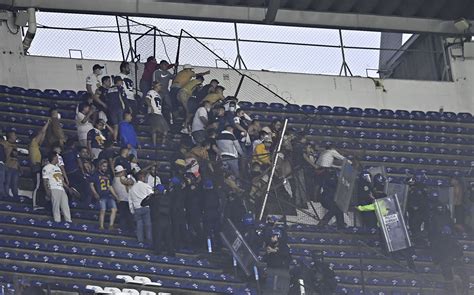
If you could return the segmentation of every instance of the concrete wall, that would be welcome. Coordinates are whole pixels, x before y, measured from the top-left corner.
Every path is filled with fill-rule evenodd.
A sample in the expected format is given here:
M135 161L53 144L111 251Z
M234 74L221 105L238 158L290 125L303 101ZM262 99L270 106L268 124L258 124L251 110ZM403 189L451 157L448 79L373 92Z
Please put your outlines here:
M26 69L25 56L23 53L21 29L15 26L13 16L11 12L4 12L6 17L8 14L8 19L0 20L0 84L16 84L24 87L28 86L28 82Z
M428 81L394 80L390 79L382 81L385 91L380 87L376 87L373 79L358 77L344 77L288 73L253 71L247 71L246 73L293 103L320 105L370 107L379 108L417 110L438 110L441 106L446 111L463 112L468 111L474 114L474 60L454 60L453 65L453 71L456 78L455 82L434 82ZM105 73L112 74L118 72L118 62L27 56L27 74L29 87L43 89L48 88L81 90L85 88L85 77L90 74L95 63L106 65ZM275 97L251 81L247 79L243 85L240 100L275 102ZM232 71L220 69L211 69L211 75L206 79L217 78L225 88L228 95L234 94L239 82L239 76ZM1 84L11 84L10 81L0 80ZM195 71L207 70L199 68Z

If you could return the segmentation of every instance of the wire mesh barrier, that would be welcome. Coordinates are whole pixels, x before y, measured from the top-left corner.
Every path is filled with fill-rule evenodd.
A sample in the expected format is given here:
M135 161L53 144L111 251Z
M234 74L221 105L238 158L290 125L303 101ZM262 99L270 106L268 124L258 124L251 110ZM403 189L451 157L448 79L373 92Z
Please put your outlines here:
M154 55L158 59L175 60L180 29L190 32L223 59L216 59L202 51L196 44L186 38L181 38L184 47L189 49L180 54L180 64L190 63L196 66L215 68L227 68L227 63L240 69L317 74L380 77L391 77L392 68L380 62L380 55L396 57L412 54L419 60L429 61L443 56L443 49L438 46L426 46L418 48L411 48L398 45L393 48L381 47L381 33L360 31L243 24L221 23L217 22L189 21L154 18L69 14L38 12L38 31L29 53L35 55L112 60L131 60L139 54L141 63L149 56ZM427 77L432 80L450 80L450 73L443 69L431 69L435 74ZM403 69L393 74L394 78L405 78ZM53 46L50 40L62 40ZM441 58L439 64L446 64Z

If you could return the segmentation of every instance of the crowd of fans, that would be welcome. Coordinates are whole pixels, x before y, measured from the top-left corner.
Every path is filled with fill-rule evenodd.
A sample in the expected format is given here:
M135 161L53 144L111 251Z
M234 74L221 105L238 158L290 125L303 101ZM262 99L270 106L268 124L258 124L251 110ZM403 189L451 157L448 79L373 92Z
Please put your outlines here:
M336 163L347 159L330 144L317 156L314 145L304 136L289 131L282 135L283 121L275 120L268 126L262 126L239 108L237 98L224 95L225 90L215 78L206 84L204 77L211 72L196 73L190 65L184 65L181 71L170 71L177 66L149 57L137 90L130 75L130 64L122 62L118 74L109 76L103 74L101 65L94 65L93 72L86 80L87 97L77 106L76 115L77 136L67 137L62 129L60 113L54 107L50 111L50 117L45 125L30 137L29 154L34 191L32 195L34 209L44 209L45 200L51 201L54 220L71 222L69 198L73 197L86 205L97 203L100 209L99 227L104 230L108 209L108 230L114 230L117 212L121 230L135 232L139 242L152 244L157 252L171 253L189 247L205 247L207 238L217 244L223 214L238 224L249 211L255 212L260 208L274 158L278 158L276 169L276 183L288 202L299 208L306 208L308 201L318 201L329 211L321 220L321 225L327 225L334 216L339 229L345 227L344 216L334 201L337 179L335 171L340 168ZM0 145L0 195L18 196L18 182L20 171L16 133L9 130ZM163 179L158 176L158 163L139 158L143 145L136 133L140 125L145 125L150 135L150 147L156 151L165 146L173 146L170 175ZM376 226L375 214L363 210L363 205L370 205L377 196L379 187L372 185L376 190L365 190L368 185L362 176L359 182L358 200L363 222L368 226ZM408 210L411 231L418 235L427 212L424 206L423 197L409 199ZM454 178L456 214L459 226L463 227L462 190ZM273 253L271 245L278 244L279 233L267 235L267 255ZM180 143L175 142L174 133L182 133ZM281 151L275 153L281 139ZM423 194L418 190L414 194Z

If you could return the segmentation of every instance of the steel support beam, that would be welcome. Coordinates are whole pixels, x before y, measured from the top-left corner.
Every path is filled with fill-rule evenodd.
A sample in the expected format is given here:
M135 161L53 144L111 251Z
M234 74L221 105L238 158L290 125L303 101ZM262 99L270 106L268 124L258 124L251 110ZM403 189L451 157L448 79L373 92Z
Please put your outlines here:
M66 0L15 0L12 7L12 0L0 0L0 5L14 9L22 9L30 7L34 7L44 11L79 13L147 16L156 17L230 22L251 23L261 24L266 14L266 9L262 7L247 7L237 6L231 7L224 5L210 5L190 3L186 4L173 2L156 2L152 0ZM423 33L435 33L453 35L459 34L452 21L445 21L436 19L414 18L346 13L337 13L291 10L279 8L274 23L276 25L285 25L305 27L316 27L365 30ZM399 1L392 0L387 3ZM470 32L474 32L473 27Z
M263 21L267 24L273 24L276 18L278 11L278 10L280 7L280 0L270 0L268 4L268 5L265 17Z

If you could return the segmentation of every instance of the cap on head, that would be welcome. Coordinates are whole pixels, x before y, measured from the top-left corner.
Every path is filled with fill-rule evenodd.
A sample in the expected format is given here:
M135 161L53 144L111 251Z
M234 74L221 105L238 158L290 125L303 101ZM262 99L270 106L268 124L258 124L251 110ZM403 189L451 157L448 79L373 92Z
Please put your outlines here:
M192 65L190 64L185 64L183 67L184 70L189 69L194 69Z
M117 165L114 170L116 172L114 173L119 173L125 171L125 168L121 165Z
M95 64L93 67L93 71L97 70L98 69L104 69L104 66L98 65L100 64Z
M261 130L267 133L267 134L271 134L272 132L270 128L271 127L266 126L261 129Z
M272 139L270 135L265 135L263 139L263 142L266 143L272 143Z
M217 79L213 79L209 82L212 83L220 84L219 83L219 81Z

